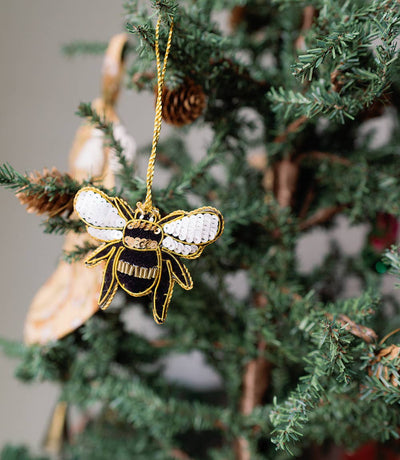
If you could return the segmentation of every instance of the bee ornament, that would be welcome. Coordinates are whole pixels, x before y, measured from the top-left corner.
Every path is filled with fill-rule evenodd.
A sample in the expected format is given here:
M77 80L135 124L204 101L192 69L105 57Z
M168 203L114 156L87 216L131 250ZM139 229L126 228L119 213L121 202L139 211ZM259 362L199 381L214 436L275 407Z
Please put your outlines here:
M74 203L76 213L86 225L88 233L97 240L103 243L85 261L86 265L93 266L105 261L101 290L98 302L101 309L105 309L109 306L119 286L132 297L140 297L148 294L152 295L154 321L160 324L165 321L175 282L186 290L192 289L193 283L190 273L179 258L194 259L200 256L205 247L219 238L223 231L224 224L222 214L214 207L202 207L189 212L178 210L161 219L157 207L148 212L141 203L137 203L137 207L134 211L124 200L116 197L110 197L94 187L84 187L77 193Z
M160 324L165 321L175 282L187 291L193 288L193 282L189 272L179 258L193 259L199 257L206 246L220 237L223 231L224 223L221 213L213 207L202 207L189 212L177 210L162 218L158 210L152 203L152 186L157 146L160 134L162 118L162 95L167 62L171 46L174 23L172 17L169 26L169 32L162 66L159 47L159 32L162 18L159 14L155 32L155 50L157 66L157 97L152 146L147 168L146 187L146 197L143 203L138 202L134 211L124 200L117 197L110 197L94 187L84 187L75 196L74 207L78 216L86 225L88 233L97 240L103 243L85 261L87 266L95 266L104 261L103 277L98 303L101 309L108 308L119 286L132 297L140 297L148 294L152 295L153 315L156 322Z

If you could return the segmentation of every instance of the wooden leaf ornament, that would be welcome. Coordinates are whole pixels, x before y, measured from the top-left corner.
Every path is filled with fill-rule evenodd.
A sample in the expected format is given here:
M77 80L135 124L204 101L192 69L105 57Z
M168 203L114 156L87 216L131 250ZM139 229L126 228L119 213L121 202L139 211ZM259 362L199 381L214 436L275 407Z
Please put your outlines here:
M161 219L158 211L155 207L151 212L146 212L139 202L135 211L122 199L108 196L94 187L85 187L78 192L75 198L74 207L77 214L86 225L88 233L96 240L103 243L86 260L86 265L93 266L103 263L103 280L98 303L102 309L106 309L110 304L119 286L132 297L140 297L148 294L152 296L154 320L159 324L165 321L175 282L186 290L192 289L193 283L189 271L180 259L193 259L199 257L206 246L218 239L223 232L224 222L221 213L213 207L202 207L189 212L178 210Z
M64 261L60 261L55 271L36 294L32 302L25 321L24 337L27 344L39 343L44 344L61 338L79 327L98 310L97 295L101 285L101 270L94 271L89 273L81 262L68 263ZM64 248L72 249L75 245L82 244L89 239L84 234L79 237L71 233L66 238Z
M97 298L102 285L102 270L100 266L88 271L82 261L67 263L61 260L55 271L35 295L26 319L24 337L27 344L38 343L42 344L59 339L73 331L80 326L98 310ZM86 122L78 130L69 157L70 175L77 180L83 180L90 177L107 187L112 188L115 184L114 174L119 165L111 148L106 143L102 132ZM133 161L136 147L134 140L120 123L114 107L118 94L122 73L122 53L127 40L126 35L121 34L112 38L106 54L103 70L102 97L94 101L92 105L96 112L108 122L113 122L114 137L119 140L128 161ZM66 238L63 250L69 251L90 241L90 235L69 233ZM72 219L77 219L77 215L71 215Z

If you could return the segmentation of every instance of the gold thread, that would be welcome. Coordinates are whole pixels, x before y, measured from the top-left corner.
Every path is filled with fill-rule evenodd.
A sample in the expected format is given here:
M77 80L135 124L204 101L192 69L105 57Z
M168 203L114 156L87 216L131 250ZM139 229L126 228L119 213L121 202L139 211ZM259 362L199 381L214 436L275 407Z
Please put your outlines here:
M164 82L167 63L171 46L173 27L173 20L171 20L170 28L162 68L161 67L161 62L159 46L159 34L161 22L161 16L159 16L156 27L155 42L155 48L157 71L157 94L155 118L153 132L152 149L148 164L146 181L147 191L146 198L143 207L145 211L150 212L153 210L152 201L152 185L154 174L154 169L156 154L156 149L160 135L162 119L162 93Z
M156 277L158 272L158 267L156 266L149 268L136 266L125 261L119 260L117 266L117 271L130 276L134 275L136 277L147 279L151 279Z
M108 308L114 297L118 288L118 284L116 281L113 290L109 295L109 297L106 303L102 306L99 307L103 310L105 310Z
M169 277L169 285L167 293L165 295L164 301L162 307L162 311L161 316L158 315L156 306L157 298L157 291L159 286L159 282L154 290L153 303L153 317L156 323L160 324L164 323L167 316L168 309L171 299L175 282L174 278L172 276L173 270L172 272L172 267L171 263L167 259L166 264Z
M189 271L185 265L177 258L171 254L170 255L171 259L176 263L180 270L185 282L182 282L179 277L174 270L171 263L171 268L173 277L176 282L177 282L179 286L186 290L191 290L193 287L193 281Z
M112 252L110 252L110 257L107 261L104 269L103 276L102 284L99 298L98 303L100 305L106 301L106 304L101 307L103 310L107 308L111 302L115 294L116 290L115 286L116 278L117 265L114 261L119 258L120 253L122 252L123 248L119 248L116 252L114 247ZM109 287L105 295L103 295L103 291L105 282L105 278L104 274L107 272L108 266L111 261L113 265L112 268L112 279Z
M90 254L85 260L85 264L90 267L93 267L105 259L107 259L110 255L111 254L112 256L113 247L114 243L107 243L101 245ZM110 251L108 252L104 255L100 257L97 257L98 254L103 251L107 247L111 247Z
M132 213L132 209L130 207L123 199L116 197L114 197L114 202L118 210L121 215L124 215L125 220L126 219L125 214L129 216L129 220L133 219L134 217Z

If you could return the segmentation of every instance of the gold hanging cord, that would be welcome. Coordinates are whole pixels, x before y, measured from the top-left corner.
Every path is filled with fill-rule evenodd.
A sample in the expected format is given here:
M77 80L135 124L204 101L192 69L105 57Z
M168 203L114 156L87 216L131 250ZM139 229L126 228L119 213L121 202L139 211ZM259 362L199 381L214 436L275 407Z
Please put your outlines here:
M168 39L162 68L161 67L161 62L159 46L159 34L161 22L161 16L159 16L156 27L155 42L155 48L157 68L157 95L154 126L151 155L148 164L146 182L147 192L145 201L143 207L146 212L151 212L153 208L152 203L152 185L154 174L154 167L156 156L156 149L160 135L162 119L162 94L167 62L171 45L173 28L173 19L171 21Z

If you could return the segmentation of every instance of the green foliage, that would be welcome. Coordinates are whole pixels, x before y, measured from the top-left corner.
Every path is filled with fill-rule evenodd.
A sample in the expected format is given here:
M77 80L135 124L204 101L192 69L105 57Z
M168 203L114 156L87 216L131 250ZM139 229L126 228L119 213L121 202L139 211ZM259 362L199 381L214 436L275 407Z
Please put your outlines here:
M96 249L97 245L89 243L90 242L85 242L85 244L81 246L75 246L73 250L68 251L64 250L63 253L62 257L66 262L70 263L78 261L82 259L91 251L95 249Z
M366 254L377 260L381 257L367 236L360 251L347 255L333 242L311 271L305 273L297 256L298 243L310 228L334 228L336 214L347 216L350 224L373 224L381 212L400 217L399 141L400 74L395 40L399 33L400 14L398 1L258 0L126 1L124 6L130 41L127 58L128 88L153 92L155 84L155 17L161 13L160 51L164 52L172 15L175 24L166 82L172 88L189 78L202 86L207 96L207 106L200 120L160 140L156 167L166 169L166 186L153 189L154 203L164 213L206 205L218 206L225 218L224 236L196 261L187 262L196 286L189 294L175 287L170 314L157 339L147 339L140 330L129 330L125 319L132 309L141 309L150 319L152 311L148 297L132 299L122 294L106 313L101 311L73 333L55 343L29 347L5 341L0 343L5 352L19 359L17 376L24 381L50 380L61 383L61 397L81 410L97 408L83 432L65 447L65 459L138 458L220 460L234 457L235 446L245 445L254 460L309 457L314 445L337 445L354 449L367 441L397 439L399 421L399 357L376 359L387 344L378 345L371 337L383 336L393 324L400 324L399 301L381 293L382 279ZM145 198L145 181L124 158L121 145L113 136L113 126L93 110L90 104L80 104L78 114L104 133L108 146L114 149L121 165L119 188L105 192L124 197L132 206ZM223 382L217 389L197 390L164 377L165 357L198 351ZM72 195L89 182L78 183L66 177L63 185L52 182L38 186L6 164L0 168L0 184L16 192L23 190L33 194L66 192ZM255 387L266 384L259 402L251 411L243 411L246 374L254 363L265 363L265 371ZM83 231L83 226L68 216L52 218L44 223L45 232ZM369 124L383 114L391 129L376 149L374 132L365 132ZM188 132L202 126L207 139L203 155L195 160ZM106 45L76 41L64 49L70 55L101 52ZM241 20L230 29L221 23L219 12L243 6ZM248 153L264 151L269 170L267 175L249 166ZM394 247L386 252L384 260L393 275L400 277L400 251ZM80 261L94 246L87 243L62 254L66 261ZM302 27L303 7L316 8L311 27ZM349 297L348 286L352 281L359 284L358 293ZM150 149L147 145L138 151L146 161ZM235 277L242 276L245 289L241 293ZM30 458L22 448L20 458ZM296 44L301 37L306 49ZM373 334L362 336L365 327Z
M107 43L92 42L78 41L73 42L69 43L62 46L62 51L65 55L69 57L73 57L77 55L87 54L91 54L95 55L104 53L107 47Z
M8 164L4 164L0 166L0 185L12 190L16 193L23 192L25 195L39 199L45 196L47 200L51 201L61 195L65 195L73 197L80 188L90 183L90 181L84 181L80 183L72 178L68 175L64 175L62 181L57 177L47 176L43 177L39 183L27 175L23 175L16 171L13 167ZM73 220L68 217L58 216L50 217L42 223L44 233L64 234L69 231L73 231L77 233L84 231L84 225L76 220Z
M82 232L86 229L82 221L74 220L60 216L56 216L48 219L42 223L44 233L63 234L70 231L74 231L76 233Z
M399 248L396 246L392 246L391 248L384 253L383 261L388 265L390 269L390 273L398 278L400 278L400 252Z
M31 180L30 176L21 174L14 169L10 164L2 164L0 167L0 185L4 187L12 190L16 193L23 191L26 195L31 196L36 195L39 199L44 193L51 199L59 195L73 195L86 183L79 183L66 174L63 178L63 183L59 183L57 178L50 176L43 178L42 183L37 183Z
M136 185L132 182L132 177L134 173L134 166L130 163L127 160L123 154L123 148L118 140L114 137L113 124L106 121L105 118L100 116L92 107L90 103L81 103L78 108L77 115L83 118L87 118L89 122L104 133L108 146L114 150L117 158L122 168L122 172L120 173L122 184L130 188Z
M38 456L31 456L28 449L24 446L18 446L6 445L0 453L1 460L48 460L48 457Z
M313 118L319 115L324 115L344 123L346 117L351 119L364 108L380 97L389 89L391 82L391 73L396 72L398 52L395 40L399 33L400 19L397 3L392 0L367 2L323 2L314 26L306 35L309 45L306 53L298 55L298 60L293 66L293 75L299 78L303 85L303 89L272 88L269 96L276 109L285 119L302 116ZM340 76L340 85L336 87L332 80L334 73ZM306 79L311 83L305 87ZM380 45L373 46L378 40ZM320 2L315 2L318 9Z

